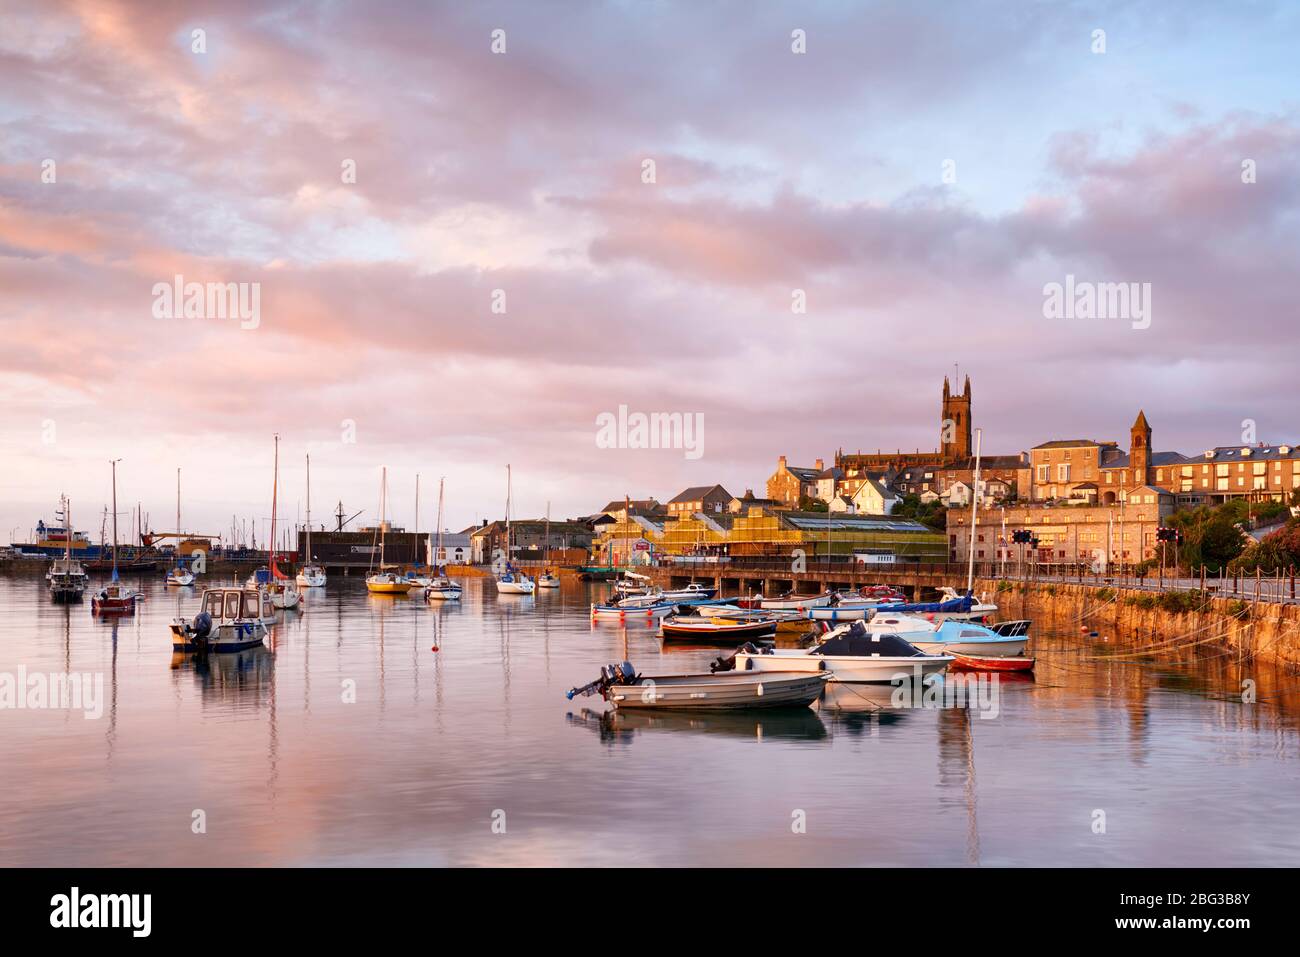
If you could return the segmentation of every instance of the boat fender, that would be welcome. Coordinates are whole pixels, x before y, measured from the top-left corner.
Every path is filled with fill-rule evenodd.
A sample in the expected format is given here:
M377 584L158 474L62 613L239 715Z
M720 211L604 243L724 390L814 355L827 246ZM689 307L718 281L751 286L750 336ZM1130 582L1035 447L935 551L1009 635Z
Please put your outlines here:
M204 611L196 615L192 624L192 629L195 637L202 639L208 637L210 633L212 625L212 617L208 612Z

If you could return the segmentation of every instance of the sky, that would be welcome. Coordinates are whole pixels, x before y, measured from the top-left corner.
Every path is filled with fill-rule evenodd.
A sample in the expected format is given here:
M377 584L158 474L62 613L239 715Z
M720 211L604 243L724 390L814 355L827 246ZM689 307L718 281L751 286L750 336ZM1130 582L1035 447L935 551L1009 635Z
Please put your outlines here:
M942 377L969 374L985 452L1012 453L1058 437L1126 441L1136 411L1145 409L1158 448L1192 453L1243 439L1300 442L1295 373L1300 231L1300 5L1284 3L608 3L0 2L0 536L18 541L68 493L77 525L97 536L116 458L120 510L139 502L157 531L174 525L176 469L182 469L182 526L204 534L270 518L274 435L280 435L280 516L302 518L309 453L315 522L335 509L378 514L381 467L389 470L389 518L410 528L419 474L421 529L431 526L443 476L448 529L503 514L511 464L514 516L581 516L625 495L666 500L688 485L762 490L780 454L801 465L845 451L937 447ZM1046 316L1045 288L1066 278L1149 289L1147 320ZM601 447L597 420L619 411L682 414L704 424L696 450ZM209 305L172 311L161 298L179 275L184 283L239 283L259 304L242 322Z

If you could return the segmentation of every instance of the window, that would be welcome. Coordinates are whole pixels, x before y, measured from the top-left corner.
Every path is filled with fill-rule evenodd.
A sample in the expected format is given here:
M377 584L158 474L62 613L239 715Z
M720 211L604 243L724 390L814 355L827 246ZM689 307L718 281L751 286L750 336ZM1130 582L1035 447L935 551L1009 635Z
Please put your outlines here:
M1041 483L1047 483L1049 476L1049 466L1046 464L1040 464L1037 468L1037 481Z
M1070 477L1070 463L1058 463L1057 470L1057 480L1063 482L1069 481Z
M224 617L228 619L233 619L238 618L241 604L240 594L237 592L228 592L225 597Z

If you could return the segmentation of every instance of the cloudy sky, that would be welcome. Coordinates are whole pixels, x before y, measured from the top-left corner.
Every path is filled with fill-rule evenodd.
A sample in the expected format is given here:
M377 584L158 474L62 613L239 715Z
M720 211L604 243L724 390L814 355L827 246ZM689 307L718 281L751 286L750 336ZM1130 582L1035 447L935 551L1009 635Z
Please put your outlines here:
M1247 418L1265 441L1300 440L1295 366L1300 225L1300 91L1295 69L1300 13L1287 3L606 3L0 2L0 534L22 538L65 490L96 536L115 457L122 503L141 501L159 530L173 524L175 468L185 475L185 526L207 533L270 514L272 434L281 434L282 515L301 514L304 454L311 453L316 511L377 509L379 466L388 465L395 520L411 523L417 471L430 519L439 476L446 475L450 527L502 512L507 461L514 465L516 514L582 515L621 495L668 497L692 483L760 489L780 453L806 464L837 449L934 448L943 375L970 373L986 451L1011 453L1055 437L1121 439L1144 407L1160 447L1189 452L1238 441ZM704 415L704 452L597 448L596 416L619 409ZM1151 284L1151 321L1044 318L1044 285L1066 279ZM257 328L220 316L157 317L156 283L258 283Z

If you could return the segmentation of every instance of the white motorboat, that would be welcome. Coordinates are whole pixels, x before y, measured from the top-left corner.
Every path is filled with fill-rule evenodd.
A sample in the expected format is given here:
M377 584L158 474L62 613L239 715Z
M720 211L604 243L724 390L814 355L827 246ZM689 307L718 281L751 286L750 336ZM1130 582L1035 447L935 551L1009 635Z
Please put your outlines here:
M544 572L538 576L536 582L538 588L555 589L560 588L560 578L557 576L548 572Z
M631 611L640 609L644 609L664 604L671 603L665 594L657 590L643 595L631 595L621 599L615 603L619 608Z
M691 583L684 588L662 591L662 597L666 600L678 600L711 599L716 595L718 589L695 583Z
M165 584L169 586L190 586L194 584L195 576L187 569L182 565L178 565L167 572L165 579Z
M982 595L972 605L969 612L944 615L945 620L965 620L983 622L998 611L998 605L985 601ZM959 601L964 597L953 588L949 586L942 586L940 590L942 602Z
M174 652L234 652L262 644L275 620L275 608L270 597L264 589L242 587L206 588L203 593L200 612L193 620L177 617L170 624Z
M1018 657L1024 655L1029 639L1028 634L1003 635L975 622L953 620L940 623L932 635L907 636L907 640L928 653L963 655L978 657ZM874 621L869 627L874 628Z
M951 655L927 653L898 635L867 632L869 626L856 622L837 629L823 641L807 649L758 649L748 644L734 655L734 669L770 672L829 672L834 682L892 682L900 675L911 678L918 674L922 676L943 671L954 659Z
M621 596L627 596L645 594L652 590L652 578L625 569L621 577L614 581L615 592Z

